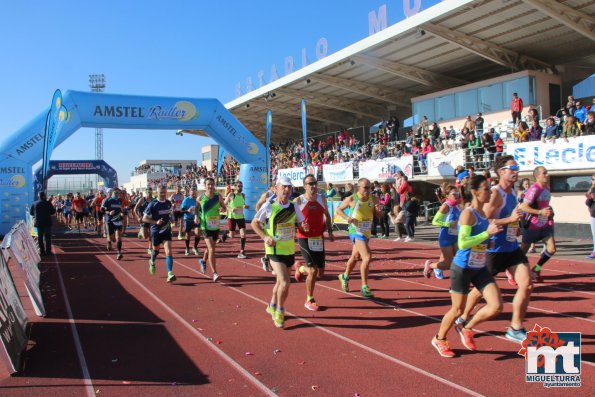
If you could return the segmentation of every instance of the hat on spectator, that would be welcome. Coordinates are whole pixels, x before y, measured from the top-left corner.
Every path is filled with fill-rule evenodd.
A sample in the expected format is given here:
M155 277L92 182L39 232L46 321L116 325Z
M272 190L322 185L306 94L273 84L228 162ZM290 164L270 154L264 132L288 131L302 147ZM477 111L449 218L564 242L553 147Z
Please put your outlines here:
M292 186L292 183L290 179L286 176L279 176L276 181L276 185L281 186Z
M469 172L465 170L465 171L460 172L457 176L457 180L460 182L461 181L465 178L469 177Z

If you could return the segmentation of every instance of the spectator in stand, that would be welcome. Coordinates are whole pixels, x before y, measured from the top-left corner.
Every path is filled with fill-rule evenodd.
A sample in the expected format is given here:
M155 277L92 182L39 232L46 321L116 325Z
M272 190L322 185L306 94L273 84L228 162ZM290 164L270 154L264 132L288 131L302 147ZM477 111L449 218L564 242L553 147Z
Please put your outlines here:
M482 139L482 143L484 148L488 153L488 164L490 163L489 162L494 160L496 151L494 136L495 131L494 128L490 128L488 131L483 134Z
M462 130L466 129L471 132L474 132L475 130L475 124L470 115L468 115L466 119L462 128Z
M429 121L427 117L427 116L424 115L421 121L419 126L418 133L419 134L423 136L426 136L429 130Z
M574 117L570 115L566 117L563 128L563 136L566 142L568 142L567 138L572 137L580 136L581 135L581 131Z
M513 93L513 97L511 103L511 113L513 121L513 124L516 125L521 119L521 113L524 107L522 99L518 97L518 96L517 92Z
M573 115L576 108L575 101L572 95L567 97L567 103L564 109L565 110L567 115Z
M522 121L518 124L518 129L515 131L513 133L515 143L523 142L527 142L528 140L529 128L526 122Z
M434 150L436 151L440 151L440 152L444 150L445 148L445 146L443 142L442 138L438 138L435 143Z
M532 124L533 121L535 121L539 122L540 118L538 113L536 109L531 107L528 110L526 118L525 116L525 120L528 124Z
M475 130L478 135L479 136L483 135L484 125L484 120L481 112L479 112L474 122L475 124Z
M585 122L584 125L584 130L583 135L591 135L595 134L595 111L592 110L587 113L587 117Z
M423 171L424 173L427 169L427 156L428 154L433 152L434 148L431 143L428 139L424 139L422 143L421 158L422 159L421 163Z
M481 139L477 136L471 133L468 145L469 155L472 156L473 162L477 167L479 165L483 157L484 151Z
M394 117L391 117L387 126L387 127L389 131L389 139L392 143L393 142L397 141L398 137L398 131L400 126L400 122L396 116L392 116Z
M440 134L440 130L436 122L432 122L430 128L430 134L429 132L430 139L430 143L433 145L435 145L436 140L439 138Z
M576 102L576 109L574 112L573 116L580 124L584 124L587 114L587 109L582 105L582 101L578 100Z
M347 183L344 189L341 193L341 201L342 201L347 197L352 196L353 194L354 187L352 183Z
M546 121L546 127L543 136L543 141L545 142L546 140L550 142L554 142L556 138L558 138L559 134L558 127L555 123L555 121L553 117L549 117Z
M535 119L532 121L532 125L529 131L528 136L528 141L540 141L542 137L542 128L539 124L538 120Z
M448 129L449 135L449 139L455 139L457 134L453 126L451 126L453 125L449 126L449 131Z

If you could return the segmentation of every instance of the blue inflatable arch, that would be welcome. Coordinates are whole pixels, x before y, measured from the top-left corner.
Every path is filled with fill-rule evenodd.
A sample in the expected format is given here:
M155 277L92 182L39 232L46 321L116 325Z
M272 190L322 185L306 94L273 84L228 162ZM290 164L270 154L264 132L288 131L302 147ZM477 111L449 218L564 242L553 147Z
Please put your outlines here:
M53 175L68 175L95 174L102 177L106 189L114 188L119 186L117 174L116 170L103 160L61 160L57 161L51 160L47 174L48 181ZM42 173L42 167L39 167L34 174L34 197L38 197L38 192L42 190L43 186Z
M56 147L82 127L124 129L167 129L178 130L182 129L203 130L237 160L240 164L240 179L243 183L247 204L252 208L246 212L249 221L254 215L254 206L260 195L267 187L266 151L261 142L257 139L216 99L206 99L151 97L67 91L63 95L63 104L68 112L68 118L63 126L56 143ZM32 166L43 158L45 122L49 107L11 136L0 145L0 235L6 234L16 221L24 218L25 209L34 199L34 187L32 181Z

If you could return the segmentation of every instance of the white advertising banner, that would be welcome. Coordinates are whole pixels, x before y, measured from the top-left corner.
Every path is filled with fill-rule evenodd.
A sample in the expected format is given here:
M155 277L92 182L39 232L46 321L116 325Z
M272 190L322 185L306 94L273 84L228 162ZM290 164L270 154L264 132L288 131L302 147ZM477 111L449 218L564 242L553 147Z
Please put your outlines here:
M595 167L595 135L589 135L572 138L569 138L567 143L564 139L558 139L553 143L550 142L544 143L540 141L507 144L506 149L506 153L514 156L515 160L519 165L521 171L532 171L538 166L544 166L549 170L591 169Z
M279 169L277 175L280 176L286 176L292 181L292 185L296 187L303 187L303 179L306 175L311 174L315 175L317 178L318 167L310 165L308 167L304 167L285 169Z
M391 157L380 160L371 160L359 163L359 178L367 178L372 181L390 179L394 178L394 175L399 171L403 171L408 178L412 178L413 174L413 156L403 156L398 158Z
M323 165L323 181L327 182L350 181L353 180L353 162L344 162L346 163L332 164L327 164Z
M459 150L451 151L446 154L439 152L432 152L427 155L428 165L428 176L434 176L453 177L456 166L465 166L465 155L464 150Z

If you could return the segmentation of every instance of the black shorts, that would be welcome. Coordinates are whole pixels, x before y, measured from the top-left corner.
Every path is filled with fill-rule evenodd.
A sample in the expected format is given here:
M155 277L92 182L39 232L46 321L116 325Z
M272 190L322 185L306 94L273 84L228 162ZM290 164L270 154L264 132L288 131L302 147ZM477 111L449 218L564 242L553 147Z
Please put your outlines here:
M323 269L325 266L324 238L323 241L322 251L313 251L309 246L307 238L298 238L297 240L299 245L302 256L307 267L314 267Z
M108 236L109 235L112 235L116 232L114 231L120 231L122 230L122 226L121 222L118 222L118 225L113 225L115 224L110 221L107 221L106 223Z
M510 252L487 252L486 259L486 266L490 274L494 276L500 273L513 266L521 264L529 264L527 257L519 247L517 250Z
M187 234L200 226L193 221L195 220L188 220L184 219L184 229Z
M522 239L522 244L530 244L535 243L554 236L554 226L548 226L540 229L527 229L523 230Z
M202 230L202 234L204 239L212 238L214 242L215 241L218 240L219 236L220 230Z
M75 212L75 220L83 220L84 216L84 213L82 212Z
M240 219L236 219L228 218L228 227L230 231L235 231L236 229L236 224L238 228L239 229L245 229L246 227L245 219L244 218Z
M478 269L467 268L463 268L453 263L450 268L451 292L463 295L467 295L470 290L470 284L473 284L479 291L483 291L486 286L494 282L493 278L489 273L487 267L483 267Z
M151 230L151 242L154 247L156 247L162 244L163 242L172 240L171 228L166 229L168 230L162 232L156 231Z
M174 210L173 215L174 222L176 222L184 216L183 212L179 211L175 211Z
M267 254L267 256L270 262L271 261L278 262L283 264L287 267L289 268L293 266L295 262L295 255L277 255Z

